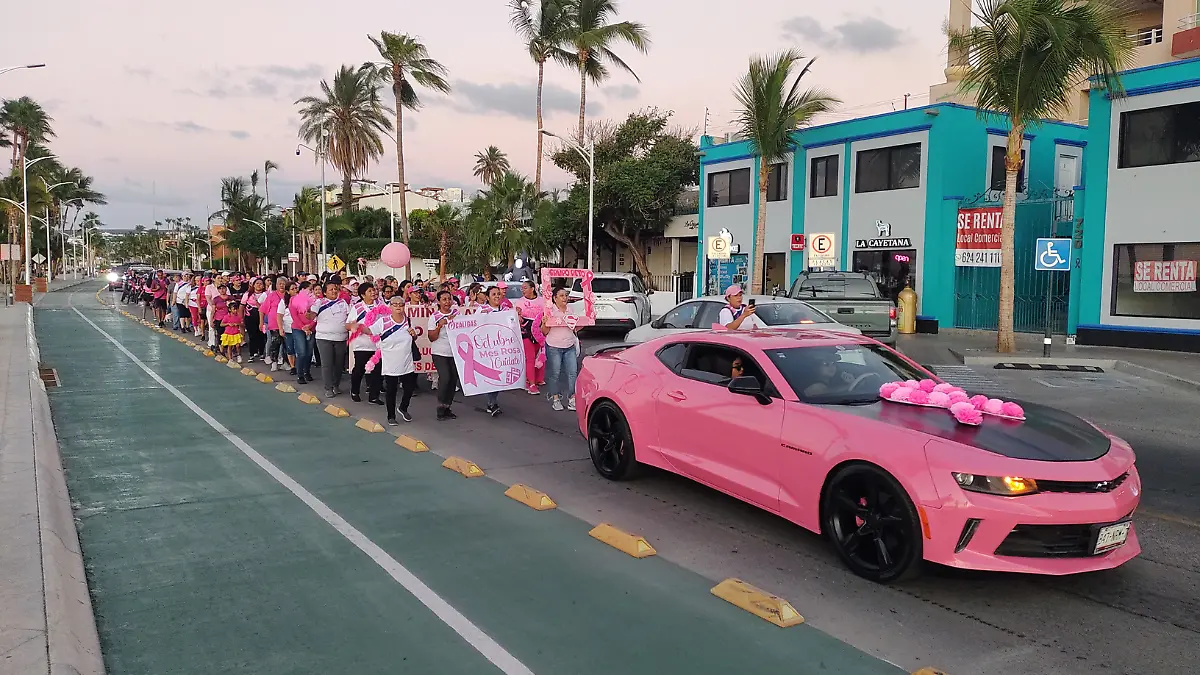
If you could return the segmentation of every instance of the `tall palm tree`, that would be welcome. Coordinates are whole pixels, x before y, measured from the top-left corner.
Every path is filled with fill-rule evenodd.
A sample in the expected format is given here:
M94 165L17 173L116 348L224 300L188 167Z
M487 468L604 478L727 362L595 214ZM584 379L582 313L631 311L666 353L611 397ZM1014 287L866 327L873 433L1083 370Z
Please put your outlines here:
M448 94L451 88L446 79L448 71L443 64L430 57L426 46L410 35L382 31L379 37L368 36L382 59L382 63L364 65L373 69L376 76L382 82L390 83L395 101L395 139L396 145L399 206L402 234L405 245L409 243L410 233L406 202L406 187L403 150L403 109L416 110L421 106L416 86ZM406 276L411 277L411 264L406 269Z
M427 234L438 241L439 259L439 276L443 281L446 277L446 267L451 245L459 240L461 236L462 219L457 209L448 204L442 204L431 212L427 221Z
M491 260L506 260L511 267L517 253L529 249L531 224L539 202L539 195L525 176L508 170L501 176L471 204L471 211L481 224L473 230L476 249L488 253Z
M752 294L762 294L765 269L764 259L767 210L766 202L769 176L772 164L783 160L795 148L791 133L810 122L815 115L831 110L839 101L823 89L801 90L801 81L810 70L815 59L808 60L793 77L793 70L805 60L798 50L790 49L772 56L751 58L748 71L737 84L734 94L741 107L736 122L741 132L749 141L752 153L759 155L760 165L758 179L758 214L756 223L754 252L758 259L753 262Z
M497 147L492 145L475 155L476 160L473 175L480 178L485 185L491 186L510 169L510 164L506 155Z
M575 52L575 64L580 76L580 99L578 137L581 143L584 137L586 117L586 87L589 79L596 84L600 84L610 76L609 66L614 66L631 74L640 82L636 74L611 48L616 42L625 42L641 53L645 53L650 45L649 32L643 24L629 21L609 23L618 13L616 0L570 0L566 6L568 26L566 30L566 41L572 45Z
M5 100L0 106L0 126L12 136L12 166L19 168L26 157L31 143L39 143L54 136L52 125L54 119L49 116L41 105L27 95L21 98Z
M257 187L260 179L258 170L253 170L250 175L249 180L251 188L253 194L257 194Z
M332 86L324 79L321 83L321 96L310 96L299 99L301 122L299 134L302 140L315 144L322 139L322 128L328 129L327 156L330 163L342 173L342 205L344 212L352 208L351 182L354 178L362 175L370 163L383 154L382 134L390 132L392 123L387 115L391 110L380 98L374 69L369 65L354 67L343 65L335 75Z
M303 254L302 259L304 268L310 270L316 269L315 253L320 248L316 240L320 235L320 206L321 192L317 187L305 186L295 195L292 207L289 212L294 220L294 226L302 243ZM310 261L309 251L313 252L314 257Z
M269 174L273 171L278 169L280 166L271 160L266 160L264 163L263 173L264 195L268 204L270 204L269 193Z
M537 0L536 13L531 0L510 0L510 23L521 39L525 42L530 56L538 67L538 80L536 104L537 142L537 157L534 183L535 189L540 191L544 149L542 102L545 65L547 61L554 60L569 67L575 67L576 55L563 47L567 42L568 14L565 10L568 0Z
M1006 174L1001 233L1001 268L997 347L1002 354L1014 351L1013 317L1015 293L1015 269L1014 250L1017 177L1022 165L1021 153L1026 127L1066 112L1080 87L1091 77L1098 78L1102 86L1117 97L1123 93L1118 73L1132 64L1134 46L1125 27L1129 6L1120 0L1089 0L1085 3L1072 0L980 0L972 27L964 31L949 31L949 49L964 56L966 70L960 85L962 91L973 94L982 117L988 110L1006 113L1010 119L1005 166Z

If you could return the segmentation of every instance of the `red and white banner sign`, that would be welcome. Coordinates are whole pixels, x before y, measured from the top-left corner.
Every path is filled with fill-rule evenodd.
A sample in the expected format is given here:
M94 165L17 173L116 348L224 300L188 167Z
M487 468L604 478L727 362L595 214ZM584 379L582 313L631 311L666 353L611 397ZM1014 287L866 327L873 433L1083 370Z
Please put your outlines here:
M1133 285L1134 292L1165 292L1169 293L1184 292L1195 292L1197 288L1197 260L1179 260L1175 261L1135 261Z
M1002 207L982 207L984 208L959 209L957 222L955 266L989 267L999 267L1001 263L1001 239Z

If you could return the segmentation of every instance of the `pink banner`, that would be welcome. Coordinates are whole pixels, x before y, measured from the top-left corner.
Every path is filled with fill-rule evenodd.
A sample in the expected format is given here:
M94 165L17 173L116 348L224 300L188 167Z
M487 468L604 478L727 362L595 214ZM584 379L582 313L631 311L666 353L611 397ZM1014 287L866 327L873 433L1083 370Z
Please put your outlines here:
M455 362L461 376L464 395L469 396L524 387L526 362L517 313L512 310L487 313L479 313L458 316L448 323L449 337L453 346Z
M593 271L573 268L542 268L542 296L544 301L546 314L549 318L547 322L547 326L567 326L571 328L591 326L595 326L595 303L592 289ZM568 306L568 316L564 319L553 318L552 284L554 279L581 280L582 298L584 313L580 315L572 315Z

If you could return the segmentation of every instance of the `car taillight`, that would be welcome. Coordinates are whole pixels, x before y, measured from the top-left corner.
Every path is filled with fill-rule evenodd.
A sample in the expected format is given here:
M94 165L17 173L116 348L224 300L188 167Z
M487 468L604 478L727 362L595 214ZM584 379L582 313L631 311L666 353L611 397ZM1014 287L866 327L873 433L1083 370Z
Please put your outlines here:
M897 319L897 308L892 306L889 310L889 318L893 320Z
M635 299L632 297L619 297L614 299L622 302L631 304L635 302Z

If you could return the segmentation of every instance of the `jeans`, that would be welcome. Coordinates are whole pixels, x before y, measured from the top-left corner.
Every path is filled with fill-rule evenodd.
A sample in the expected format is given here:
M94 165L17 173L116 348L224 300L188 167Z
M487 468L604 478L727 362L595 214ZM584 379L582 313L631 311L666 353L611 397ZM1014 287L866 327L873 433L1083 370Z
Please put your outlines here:
M381 371L382 367L380 363L372 372L366 372L366 364L373 356L375 351L353 351L354 365L351 375L351 394L360 395L361 383L365 374L368 390L368 400L373 401L378 399L380 389Z
M179 305L172 303L170 306L170 311L172 322L172 327L177 331L180 327L180 318Z
M574 396L576 380L578 373L578 348L574 346L565 348L546 346L547 356L546 360L547 380L551 395L569 397ZM565 388L560 380L560 374L565 381Z
M292 338L294 351L296 359L296 369L298 378L311 378L311 369L313 354L312 350L313 340L302 331L294 331L289 334Z
M266 336L265 358L272 361L280 364L284 364L286 354L285 339L279 335L278 331L268 329Z
M410 401L416 388L417 378L415 371L404 375L395 376L391 375L382 377L385 390L385 405L388 420L392 420L396 418L398 390L402 389L402 395L398 409L407 414Z
M498 398L499 392L492 392L486 394L487 405L489 408L494 407L498 407Z
M348 344L343 340L330 340L316 339L318 351L321 355L323 383L326 391L335 391L339 389L347 358Z
M432 358L438 375L438 385L437 398L439 407L448 409L453 404L458 380L458 375L454 358L434 354Z

